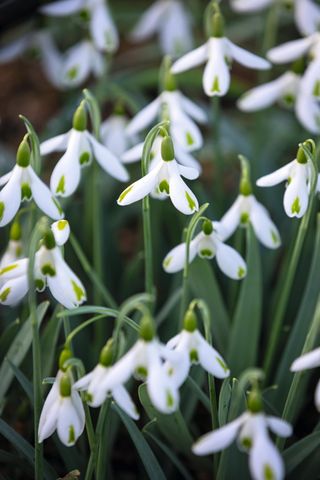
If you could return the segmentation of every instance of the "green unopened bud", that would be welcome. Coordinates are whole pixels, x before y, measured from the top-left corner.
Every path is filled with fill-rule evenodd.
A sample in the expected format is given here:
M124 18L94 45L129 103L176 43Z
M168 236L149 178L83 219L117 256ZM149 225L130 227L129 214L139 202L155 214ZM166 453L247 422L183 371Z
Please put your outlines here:
M163 160L166 161L170 161L174 160L175 156L174 153L174 149L172 140L170 136L166 136L162 141L161 146L161 155Z
M311 156L315 153L315 145L313 140L309 139L300 144L298 149L296 158L298 163L304 164L308 162L308 158L304 150L304 148L308 150Z
M71 395L71 382L70 377L68 373L64 373L60 379L59 387L60 395L63 397L70 397Z
M155 329L152 321L150 316L145 315L142 319L140 325L140 330L139 334L140 338L147 342L152 341L155 335Z
M254 389L250 391L248 398L247 404L248 406L248 410L253 413L258 413L262 411L263 409L263 404L262 397L260 391L256 388L254 388Z
M212 223L209 219L205 219L202 225L202 230L205 235L210 235L213 231L213 227Z
M73 117L73 127L75 130L82 131L86 130L87 124L87 117L84 103L82 101L79 106L76 110Z
M238 155L239 159L241 163L241 178L239 188L240 194L247 196L251 195L252 191L252 187L250 179L250 165L248 159L242 155Z
M184 318L183 327L183 328L189 332L192 332L197 329L197 318L195 312L194 313L193 309L189 309L186 313Z
M246 178L242 178L240 182L240 186L239 189L241 195L247 196L251 195L252 191L252 189L251 182Z
M19 222L17 221L15 221L12 225L10 229L10 233L9 237L11 241L12 240L17 241L21 239L21 226Z
M72 357L72 353L70 349L66 347L62 350L62 351L59 357L59 369L63 371L66 371L66 367L64 365L67 360L68 360Z
M218 12L213 15L212 20L211 32L211 36L216 38L220 38L224 36L224 19L221 13L219 12Z
M48 229L45 233L43 238L43 242L45 246L48 250L55 248L56 244L55 238L53 233L51 229L49 227Z
M113 339L111 338L102 349L100 353L99 362L99 363L105 367L108 367L112 365L113 359Z
M17 151L16 160L18 165L22 167L28 167L30 163L30 158L31 154L30 149L28 142L26 138L24 138L20 144Z

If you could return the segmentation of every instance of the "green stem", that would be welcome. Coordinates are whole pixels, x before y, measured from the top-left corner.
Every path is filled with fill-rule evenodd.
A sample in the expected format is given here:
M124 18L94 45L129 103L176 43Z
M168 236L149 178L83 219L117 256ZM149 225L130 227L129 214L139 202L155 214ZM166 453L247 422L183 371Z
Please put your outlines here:
M153 296L154 292L153 266L152 245L151 221L150 212L150 204L149 195L143 199L142 206L143 230L144 244L145 266L145 292Z
M215 195L215 203L218 199L218 205L219 207L223 196L223 170L223 158L220 139L221 137L221 120L220 101L220 97L212 97L212 136L214 140L213 149L214 154L212 155L213 169L213 174L215 181L215 185L214 189Z

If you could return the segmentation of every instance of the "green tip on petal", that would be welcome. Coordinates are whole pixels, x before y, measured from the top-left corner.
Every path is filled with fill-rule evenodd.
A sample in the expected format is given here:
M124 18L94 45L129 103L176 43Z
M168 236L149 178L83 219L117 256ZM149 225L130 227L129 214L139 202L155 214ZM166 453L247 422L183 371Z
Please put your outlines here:
M217 362L222 368L225 371L223 372L228 372L229 370L228 366L226 364L220 357L216 356L216 358L215 358Z
M69 426L69 430L68 443L70 444L74 444L76 440L75 433L75 431L73 425L71 425Z
M195 211L196 209L196 205L194 201L191 197L187 191L185 191L185 196L187 200L189 208L191 209L189 210Z
M4 214L5 208L5 204L2 202L0 202L0 222L2 219Z
M120 205L128 193L132 190L133 186L134 185L131 185L127 187L120 195L118 199L118 202Z
M0 297L0 301L2 302L6 301L7 298L11 290L11 288L9 287L7 288L1 292Z
M301 208L299 196L298 198L297 196L291 206L291 211L293 215L296 214L298 215L300 212Z
M64 194L65 192L65 176L63 175L60 179L57 186L56 191L57 195L59 193Z
M82 301L85 297L85 293L82 287L77 284L74 280L71 280L72 287L74 292L76 296L76 298L78 302Z
M13 264L8 265L0 270L0 275L2 275L13 270L18 267L18 264L17 263L13 263Z
M21 185L21 196L22 200L30 200L32 197L32 192L29 184L28 183L24 183L22 184Z
M216 75L214 78L213 84L211 90L214 93L220 93L219 79Z
M269 464L265 464L264 467L263 476L264 474L264 480L275 480L276 478L276 477L272 468Z
M30 163L30 159L31 153L29 145L27 140L23 139L18 148L16 158L17 164L22 167L28 167Z
M169 256L165 258L163 262L163 266L165 269L168 268L173 258L172 256Z
M62 231L63 230L67 227L68 223L68 221L63 219L64 220L60 220L57 222L57 226L58 230Z
M243 278L245 276L246 272L246 271L243 267L239 267L238 270L237 274L239 279Z
M187 145L190 146L194 144L194 140L190 132L186 132L186 137Z
M163 193L167 193L165 194L169 195L169 190L170 192L169 186L169 182L168 184L167 180L162 180L159 185L159 187L158 187L160 192Z
M174 405L174 398L171 392L169 391L167 391L166 396L166 400L167 406L168 408L172 408Z

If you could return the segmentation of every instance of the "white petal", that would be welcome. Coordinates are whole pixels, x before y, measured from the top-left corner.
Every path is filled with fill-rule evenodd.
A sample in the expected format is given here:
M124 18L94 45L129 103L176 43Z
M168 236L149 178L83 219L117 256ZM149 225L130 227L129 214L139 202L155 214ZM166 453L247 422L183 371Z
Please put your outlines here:
M199 362L204 369L212 375L218 378L225 378L230 375L230 371L221 355L205 340L198 330L193 332L194 339L195 338L198 345L197 351L199 359Z
M193 193L180 177L177 164L175 160L168 162L169 182L169 193L171 200L173 204L178 210L187 215L191 215L192 214L199 209L198 201Z
M232 57L240 64L250 68L261 70L265 70L271 67L270 63L266 60L236 45L229 40L227 40L231 53Z
M194 102L189 99L181 93L179 93L180 97L180 101L185 112L195 120L199 123L203 123L204 124L208 122L208 116L206 111L200 107Z
M52 152L57 151L65 151L67 147L69 138L70 136L70 132L68 132L54 137L45 141L40 144L40 154L42 155L46 155Z
M217 245L216 257L217 263L220 269L228 276L233 279L238 280L242 279L246 275L247 269L246 264L242 257L236 250L229 246L219 241L217 241L216 247Z
M58 16L64 16L71 15L75 13L84 8L85 4L85 0L65 0L61 1L54 2L40 8L41 12L47 15Z
M163 261L163 266L164 270L168 273L175 273L183 269L184 267L186 256L186 243L182 243L175 247L168 253ZM198 242L196 238L190 242L189 255L189 263L191 263L195 257L197 253L197 244Z
M134 116L128 124L126 131L128 135L133 135L143 130L151 124L157 116L160 109L160 97L158 97L145 107L137 114Z
M88 133L89 140L92 146L94 155L97 161L104 170L110 175L118 180L123 182L128 181L129 177L128 172L117 157L110 151L104 146L95 139L92 135Z
M31 36L28 34L22 36L18 38L6 45L5 45L0 48L0 64L9 62L20 56L24 51L30 47Z
M65 244L69 237L70 233L70 226L68 221L64 219L53 223L51 226L51 228L54 234L55 240L57 245L61 246Z
M97 4L91 11L90 29L91 35L95 44L98 49L108 52L113 52L118 49L119 44L119 40L118 33L106 3L104 2L98 2Z
M176 144L174 148L175 150L175 157L178 163L188 167L198 170L199 174L201 173L202 169L202 168L198 160L193 157L189 152L185 151L177 144Z
M250 220L252 224L255 234L262 244L268 248L274 249L278 248L281 244L281 240L279 232L277 228L271 219L266 209L259 203L255 199L250 215Z
M63 397L61 401L58 418L57 425L57 433L61 442L66 446L70 446L74 445L76 441L83 431L84 429L84 423L81 418L79 414L78 410L73 403L70 397Z
M58 371L54 382L48 394L43 406L40 417L39 422L38 434L40 443L46 438L48 438L54 431L56 427L57 414L59 407L59 401L60 399L58 383L61 376L61 371Z
M16 278L9 279L5 282L0 291L0 303L4 305L8 305L13 306L17 304L21 301L28 291L29 287L28 280L28 275L23 275Z
M160 43L163 54L171 55L174 58L190 50L193 45L190 21L190 17L184 7L183 3L179 1L172 1L167 3L169 7L162 20L159 31L160 35Z
M320 10L319 6L311 0L296 0L294 6L294 16L296 24L299 30L302 35L307 36L312 34L317 31L320 23Z
M268 51L267 56L268 59L275 64L288 63L293 61L304 55L310 48L313 42L313 38L310 37L305 38L287 42L279 46L275 47Z
M30 165L27 169L28 175L30 179L30 185L32 193L33 198L38 207L47 215L51 218L56 220L63 218L64 215L59 204L48 187L43 183L33 170Z
M5 185L7 182L8 184L8 182L11 177L13 173L13 170L12 170L6 174L1 176L0 179L0 185L1 187Z
M239 195L236 200L233 204L220 220L220 237L222 241L228 239L234 232L240 223L241 211L240 209L243 199L242 195Z
M193 180L198 178L199 176L199 170L195 168L181 165L178 165L178 168L180 175L188 179Z
M244 414L239 417L233 421L222 427L203 436L193 445L192 450L196 455L206 455L212 453L218 452L226 448L233 442L237 435L239 429L245 420L248 414Z
M114 388L127 382L132 375L137 365L137 359L141 351L144 347L144 342L138 340L131 349L116 362L110 369L106 377L101 384L101 388L106 389L112 391Z
M315 404L318 411L320 411L320 381L318 381L315 392Z
M73 384L73 388L80 391L84 391L88 390L88 388L92 380L94 375L95 369L94 370L85 375L78 380Z
M287 437L291 436L293 431L292 427L287 421L283 420L280 418L272 416L267 416L267 423L270 429L277 435L283 437Z
M18 210L21 202L21 185L20 187L21 177L23 172L23 168L16 165L13 170L9 180L3 188L0 193L0 203L2 214L0 218L0 227L7 225L14 217Z
M302 355L295 360L292 364L290 370L294 372L295 372L320 366L320 347L307 353Z
M75 87L81 85L88 77L91 71L93 50L92 45L87 41L82 41L69 49L65 54L65 60L62 66L61 76L63 84L68 87Z
M313 96L306 94L301 93L297 98L295 106L295 112L298 119L305 128L314 134L320 134L320 107L318 103Z
M63 62L63 58L56 46L50 34L46 31L42 31L37 34L37 38L41 52L41 60L42 66L50 82L57 88L64 88L61 80L61 71Z
M120 195L117 201L118 204L123 206L128 205L139 200L140 200L150 193L155 187L157 181L157 177L162 164L160 164L146 175L126 188Z
M294 169L294 173L289 184L286 189L283 201L286 214L290 217L294 217L301 218L305 213L308 207L309 195L307 181L307 166L303 164L303 165L297 162Z
M153 35L159 28L163 17L166 11L168 6L166 2L161 1L157 1L144 12L131 34L131 39L138 42L146 39Z
M226 58L225 38L211 38L209 41L209 59L205 67L203 78L203 86L205 93L209 96L222 96L226 94L230 85L230 73Z
M19 277L23 275L27 276L28 270L29 259L28 258L25 258L18 260L13 263L2 268L0 272L0 279L3 280L13 279Z
M121 159L123 163L132 163L137 161L141 161L144 143L145 142L141 142L125 152L121 155Z
M199 240L197 248L198 255L202 258L211 259L215 256L216 252L216 243L214 238L210 235L206 235L201 232L199 235Z
M207 60L208 56L207 52L208 48L207 43L195 49L183 56L174 63L171 69L173 74L177 74L190 69L198 66L202 64Z
M171 118L170 132L172 136L174 144L179 144L184 150L188 151L192 151L201 148L203 144L203 140L202 135L198 126L188 117L180 110L176 110L176 115L172 116L170 110L170 120Z
M127 123L127 118L123 115L112 115L101 124L100 134L101 138L101 142L113 153L117 156L120 157L126 152L131 144L130 137L126 134L125 130Z
M112 389L112 395L114 399L114 400L120 407L123 410L132 418L136 420L140 419L139 418L139 414L135 405L126 389L121 385Z
M290 171L293 166L297 163L295 159L293 161L278 169L270 174L264 176L258 179L256 183L259 187L268 187L276 185L288 179L290 175Z
M267 478L271 478L275 480L282 480L284 477L284 468L283 461L278 451L266 434L260 434L254 440L249 456L249 465L251 474L254 480L264 480Z
M272 3L272 0L232 0L231 5L234 10L238 12L252 12L259 11L263 9Z

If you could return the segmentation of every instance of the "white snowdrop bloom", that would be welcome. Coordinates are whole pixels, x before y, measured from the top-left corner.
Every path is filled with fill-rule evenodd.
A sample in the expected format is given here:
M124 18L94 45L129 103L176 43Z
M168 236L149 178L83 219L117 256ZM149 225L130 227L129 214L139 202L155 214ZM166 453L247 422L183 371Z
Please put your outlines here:
M262 70L269 69L270 65L268 61L237 46L223 35L222 19L220 14L216 13L213 17L213 34L205 44L186 54L174 63L171 70L173 74L177 74L202 64L206 62L203 78L203 86L205 93L209 96L222 96L226 94L230 85L230 66L233 59L247 67Z
M166 346L160 343L154 335L153 327L149 324L150 320L145 321L143 318L140 329L140 338L126 354L111 367L106 376L101 382L100 388L105 391L112 391L127 382L132 375L139 379L146 381L148 394L153 405L162 413L171 413L178 408L179 400L179 392L175 381L168 373L164 363L168 361L176 367L182 359L182 355L178 352L174 352Z
M131 37L132 41L140 42L145 40L157 33L159 37L160 46L163 53L176 57L192 48L193 42L191 28L190 16L185 7L184 3L179 0L157 0L150 8L146 10L132 32Z
M72 195L80 184L81 168L89 164L94 156L102 168L110 175L120 181L127 181L129 176L125 168L114 154L94 138L93 135L86 130L86 115L84 107L81 104L76 111L73 120L73 127L69 132L52 138L44 142L40 146L40 151L43 156L55 151L65 151L64 155L60 159L53 170L50 182L51 191L58 195L64 197Z
M256 236L263 245L269 248L274 249L278 248L281 244L281 239L278 229L272 221L268 212L264 206L256 200L255 196L251 193L247 195L239 194L236 200L230 208L221 219L220 224L224 238L229 238L234 232L239 225L245 226L249 223L251 223Z
M189 263L191 263L198 254L202 258L211 259L215 257L218 265L222 272L231 278L237 280L242 279L246 274L247 269L245 261L237 251L231 247L223 243L224 239L224 228L221 228L219 222L213 222L206 220L203 224L202 231L190 242L189 251ZM168 273L174 273L183 269L185 264L186 256L186 243L184 242L173 248L168 254L163 261L163 268Z
M115 155L122 160L122 155L134 145L137 141L137 136L128 134L126 130L129 120L125 114L121 113L114 113L107 118L101 125L100 134L101 143L102 143Z
M41 7L40 11L47 15L60 17L72 15L78 12L84 11L88 11L90 33L97 49L108 52L114 52L119 47L119 38L117 30L113 20L106 0L63 0L48 4L48 5Z
M301 147L299 147L296 159L272 173L268 175L264 176L257 180L257 185L261 187L268 187L276 185L284 181L288 181L283 201L285 211L288 216L300 218L306 213L308 206L312 175L312 169L311 160L308 159Z
M24 138L19 147L17 153L17 162L12 171L0 178L0 184L4 185L0 193L0 227L7 225L13 219L17 212L22 201L29 201L33 199L39 209L51 218L56 220L63 218L63 213L59 204L47 186L42 182L33 169L30 164L30 150L28 145L28 141Z
M71 88L76 87L84 83L92 73L97 78L103 74L105 67L105 60L103 54L97 50L93 43L88 40L84 40L73 46L65 52L60 72L61 84L65 87Z
M110 395L119 406L123 410L132 418L136 420L139 418L139 414L128 392L123 385L118 385L110 390L104 388L103 383L104 379L107 379L108 374L112 365L112 341L111 339L101 351L99 363L92 371L80 379L75 383L74 388L81 391L86 391L87 399L87 403L92 407L99 407Z
M320 58L320 33L316 32L304 38L291 41L285 43L275 47L271 49L267 52L267 58L275 64L283 64L288 63L294 61L304 55L308 54L314 60Z
M192 151L201 148L203 144L203 140L201 132L195 122L204 123L207 121L207 116L205 111L186 97L178 90L165 90L154 100L147 106L140 111L129 123L127 127L127 132L131 135L135 134L143 130L153 123L159 115L165 106L167 109L167 116L170 123L170 131L175 145L179 145L184 151Z
M205 455L218 452L226 448L237 438L240 449L248 450L249 456L249 466L251 475L254 480L264 480L268 478L275 480L282 480L284 477L284 466L283 461L279 452L271 440L268 433L268 429L272 430L277 436L288 437L292 434L292 426L285 421L276 417L266 415L262 412L251 412L249 411L244 413L238 418L222 427L203 436L193 445L192 450L196 455Z
M292 364L290 369L292 372L296 372L308 369L315 368L320 366L320 347L302 355L295 360ZM320 411L320 380L319 380L316 387L315 394L315 404L318 411Z
M77 307L86 300L86 294L84 286L80 280L67 264L63 258L61 250L57 245L54 234L52 230L48 230L44 238L40 249L36 252L34 273L36 290L43 291L47 286L55 299L64 306L69 309ZM12 306L20 302L29 290L28 272L29 258L23 258L7 266L0 270L0 280L3 284L0 290L0 303Z
M176 209L187 215L193 214L199 207L196 197L182 179L181 176L190 179L196 179L199 175L198 170L190 167L179 165L175 159L174 154L174 150L171 137L167 136L162 140L161 147L161 159L157 162L149 173L126 188L119 196L117 203L122 206L128 205L141 199L155 190L169 196Z
M192 364L199 364L202 368L215 377L222 379L230 376L230 371L221 355L209 344L197 328L197 320L195 314L192 310L188 310L185 316L183 330L177 335L170 339L166 346L181 355L181 359L178 364L171 365L170 361L165 364L169 374L179 388L182 385L188 376Z
M73 446L84 430L85 422L85 414L82 402L78 392L73 388L71 375L70 373L59 370L54 383L44 403L39 422L38 437L40 444L44 440L52 435L56 431L61 442L67 446Z
M297 117L304 127L311 132L316 135L320 133L320 57L310 63L303 76L301 82L301 92L297 99L295 108Z

